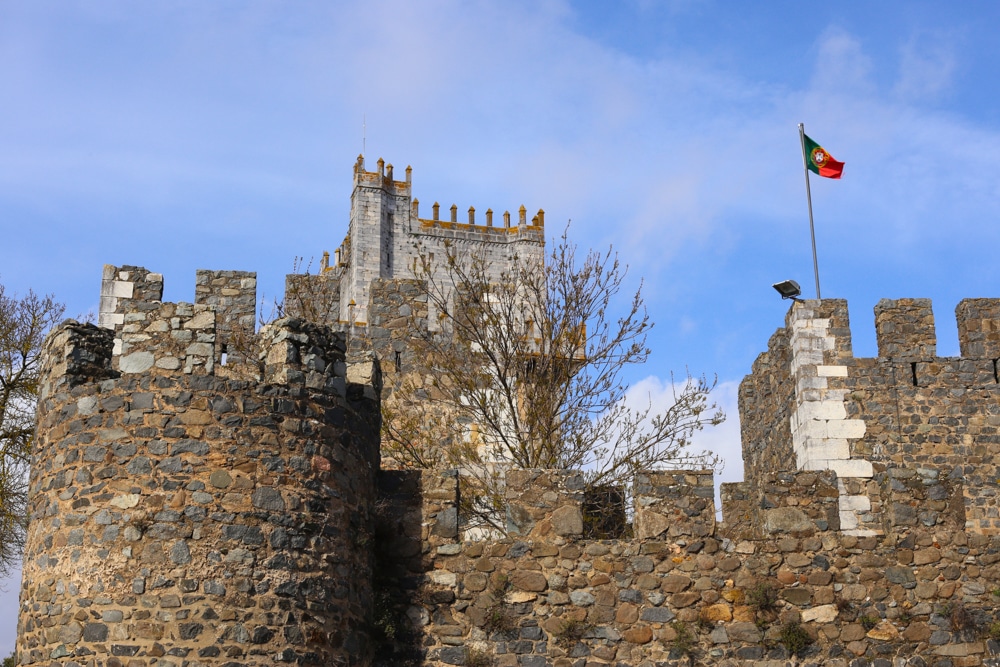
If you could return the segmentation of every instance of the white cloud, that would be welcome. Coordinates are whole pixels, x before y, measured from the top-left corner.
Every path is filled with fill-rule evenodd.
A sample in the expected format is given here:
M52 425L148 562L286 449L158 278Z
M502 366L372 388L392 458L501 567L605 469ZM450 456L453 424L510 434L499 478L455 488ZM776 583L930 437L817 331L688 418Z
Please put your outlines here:
M913 36L900 47L900 66L899 77L892 92L899 98L906 101L934 100L945 93L952 87L957 61L952 35L946 32L928 32Z
M838 96L847 93L864 96L872 94L874 87L871 77L873 67L871 60L865 52L859 40L847 32L837 28L832 28L819 40L811 88L815 91L825 91L836 92Z

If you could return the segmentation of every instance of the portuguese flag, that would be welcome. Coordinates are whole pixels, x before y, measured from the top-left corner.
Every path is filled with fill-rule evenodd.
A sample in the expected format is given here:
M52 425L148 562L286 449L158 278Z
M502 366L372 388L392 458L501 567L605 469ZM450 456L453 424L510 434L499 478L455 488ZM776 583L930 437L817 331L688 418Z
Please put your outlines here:
M840 179L845 163L836 161L824 148L814 141L808 135L804 135L806 158L806 165L809 170L823 177L836 179Z

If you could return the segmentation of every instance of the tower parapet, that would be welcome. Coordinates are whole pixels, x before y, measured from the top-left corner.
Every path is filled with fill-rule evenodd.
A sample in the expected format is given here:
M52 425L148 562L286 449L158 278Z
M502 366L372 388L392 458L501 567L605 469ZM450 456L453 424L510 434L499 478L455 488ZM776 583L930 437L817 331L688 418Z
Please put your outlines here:
M100 327L111 328L123 323L125 311L133 308L129 303L149 304L161 301L163 290L163 278L161 274L153 273L142 267L105 265L103 271L98 323Z
M256 329L256 273L243 271L220 271L198 270L196 274L195 303L209 306L217 313L215 351L215 362L240 363L245 362L240 344L234 345L234 337L244 339Z
M373 357L348 359L345 334L295 320L278 320L261 333L266 379L261 383L233 380L217 373L216 354L218 304L167 303L136 298L161 295L159 290L142 291L142 283L163 285L134 267L114 271L116 281L133 280L131 297L119 286L119 301L108 313L122 316L115 331L69 321L55 328L46 340L29 499L30 520L24 561L18 645L19 664L164 664L165 655L203 665L292 663L326 665L367 665L371 651L368 624L372 611L371 551L357 547L371 537L379 455L379 371Z
M942 503L932 515L939 525L964 524L968 530L994 536L1000 533L996 487L998 454L993 413L1000 397L995 355L1000 356L1000 301L989 299L965 300L956 307L962 357L937 357L934 316L928 299L881 300L874 310L879 353L875 359L853 357L846 302L837 300L805 301L792 305L784 329L777 332L740 387L744 455L748 480L755 479L767 468L789 460L795 470L834 470L838 475L841 529L857 535L879 535L886 531L897 532L914 523L906 485L919 470L933 472L924 482L936 488L932 495L950 494L957 504ZM786 422L791 438L782 435Z
M936 357L936 332L930 299L881 299L875 307L875 323L879 357L902 359L927 359Z
M420 217L419 200L412 198L412 170L407 166L405 181L394 180L392 166L379 159L376 172L366 171L364 157L360 156L354 166L354 181L348 234L339 248L334 252L335 262L320 273L335 281L339 291L338 314L329 320L365 325L370 320L371 284L377 279L413 279L419 262L428 260L436 280L448 280L445 258L448 251L458 250L463 257L473 252L483 254L490 265L503 266L516 255L522 260L541 266L544 260L544 209L528 220L525 207L520 206L518 223L511 227L509 211L503 214L503 226L493 226L493 209L486 211L486 224L477 224L474 207L469 207L467 223L458 221L458 206L453 203L449 220L440 220L440 206L435 202L431 219Z

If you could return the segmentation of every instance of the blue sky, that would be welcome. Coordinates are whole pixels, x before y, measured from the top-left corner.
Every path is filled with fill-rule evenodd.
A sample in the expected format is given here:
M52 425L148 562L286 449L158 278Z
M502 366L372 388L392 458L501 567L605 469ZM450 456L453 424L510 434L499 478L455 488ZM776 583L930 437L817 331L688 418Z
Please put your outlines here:
M939 330L939 354L958 354L953 308L964 297L998 296L995 250L1000 244L1000 180L995 176L1000 144L998 80L1000 5L988 2L870 2L572 1L156 2L0 2L0 278L9 290L53 292L74 315L96 309L102 264L140 264L165 274L167 299L191 301L196 268L256 270L265 296L277 296L296 256L315 257L336 247L346 232L352 168L365 132L369 165L381 156L400 170L412 164L414 194L426 205L545 211L550 234L572 219L571 235L582 247L616 247L635 287L641 278L654 329L650 362L629 374L638 391L663 402L672 371L717 374L730 421L702 441L730 458L724 478L740 478L735 388L787 311L770 283L795 277L809 297L814 291L797 123L847 166L842 181L812 179L823 295L849 299L857 356L874 355L873 306L881 297L933 297ZM0 656L12 648L17 582L0 594Z

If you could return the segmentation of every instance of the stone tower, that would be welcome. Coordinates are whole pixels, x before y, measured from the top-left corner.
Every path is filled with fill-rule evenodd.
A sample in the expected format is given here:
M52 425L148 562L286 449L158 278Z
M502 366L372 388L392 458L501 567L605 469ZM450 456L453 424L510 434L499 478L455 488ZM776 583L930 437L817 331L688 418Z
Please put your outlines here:
M392 166L379 159L376 172L366 172L364 160L360 155L354 168L349 229L347 236L335 253L332 265L327 260L323 273L327 289L339 291L336 321L353 324L370 322L370 292L373 281L415 278L416 262L422 258L430 261L435 278L446 280L448 276L443 259L449 248L461 257L471 253L481 253L491 265L502 266L516 254L529 264L541 266L544 260L544 211L540 210L530 221L524 206L520 207L517 220L512 225L510 212L504 212L502 223L494 225L492 209L485 211L485 224L477 222L475 208L469 207L467 221L458 222L458 206L452 205L449 220L441 220L438 203L433 204L431 219L420 218L418 200L412 197L411 168L407 167L404 181L395 180Z
M23 568L18 650L21 665L271 665L275 664L362 665L370 662L368 625L373 597L369 541L379 459L379 373L371 357L347 364L345 335L297 320L279 320L261 330L262 382L231 380L222 373L225 351L221 343L255 284L252 273L200 272L197 303L161 303L162 277L139 267L107 267L102 320L116 325L113 330L67 321L48 336L38 410L38 428L30 484L30 522Z

